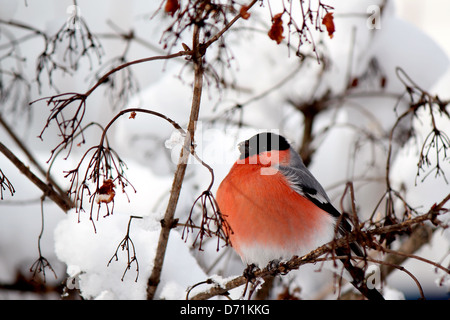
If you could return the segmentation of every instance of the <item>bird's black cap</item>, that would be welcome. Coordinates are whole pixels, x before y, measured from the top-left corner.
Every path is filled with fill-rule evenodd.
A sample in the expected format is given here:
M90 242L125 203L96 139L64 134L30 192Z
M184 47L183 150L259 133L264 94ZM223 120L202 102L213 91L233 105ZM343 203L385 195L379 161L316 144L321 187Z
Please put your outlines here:
M264 132L266 133L261 133L254 136L249 139L244 141L239 144L240 158L242 160L246 158L260 153L265 151L280 150L286 150L290 148L290 146L286 139L282 136L268 132Z

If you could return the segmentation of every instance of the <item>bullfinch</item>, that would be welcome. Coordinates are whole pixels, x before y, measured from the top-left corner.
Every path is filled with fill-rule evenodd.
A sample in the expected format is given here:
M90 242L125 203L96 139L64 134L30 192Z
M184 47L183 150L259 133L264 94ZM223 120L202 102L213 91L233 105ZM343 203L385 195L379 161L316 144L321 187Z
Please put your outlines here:
M229 237L232 246L245 264L264 268L271 262L291 259L294 255L301 256L334 239L337 230L342 234L351 230L350 224L332 204L323 188L306 167L298 154L283 136L268 132L258 134L239 144L240 157L234 164L218 188L216 198L221 213L231 229ZM344 259L344 267L357 279L351 283L368 298L382 300L382 295L375 289L369 289L360 276L362 270L351 264L350 259ZM352 244L352 249L356 255L363 255L357 244Z

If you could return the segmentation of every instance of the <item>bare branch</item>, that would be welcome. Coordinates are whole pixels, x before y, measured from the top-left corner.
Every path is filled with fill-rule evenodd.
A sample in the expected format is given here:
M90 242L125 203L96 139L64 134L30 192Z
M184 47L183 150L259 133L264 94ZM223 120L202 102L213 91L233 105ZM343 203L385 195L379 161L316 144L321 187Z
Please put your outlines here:
M30 272L34 273L33 274L33 279L36 279L37 274L42 273L44 284L46 281L46 277L45 270L46 268L50 269L56 278L57 278L56 274L54 270L48 260L42 255L41 246L41 241L44 230L44 202L45 196L44 194L41 198L41 228L40 233L38 237L38 252L39 256L37 260L34 262L30 268Z
M184 149L193 147L195 141L194 137L195 129L195 125L198 119L200 108L201 98L203 86L204 66L203 57L205 53L206 47L200 43L201 22L209 12L206 7L199 7L193 20L194 24L192 43L192 60L194 67L194 78L193 95L190 115L187 132L183 148L180 155L172 186L169 202L162 223L162 228L159 239L155 257L153 270L148 280L147 291L147 299L152 300L159 283L170 231L177 222L173 220L187 165L187 159L189 155ZM231 22L233 23L241 17L241 13ZM225 31L229 29L231 25L225 27ZM256 1L252 1L251 5L255 5ZM212 42L210 44L220 38L219 36Z
M4 154L28 179L32 182L47 196L52 200L65 212L66 212L73 207L72 203L68 201L66 197L61 197L61 195L55 191L52 187L45 183L39 178L34 174L32 173L30 169L9 150L4 144L0 142L0 152Z
M438 223L437 216L448 211L444 206L450 199L450 193L439 203L432 206L427 213L418 216L390 226L378 227L366 230L355 230L342 238L336 239L320 247L301 257L294 256L291 260L281 263L274 269L269 266L261 270L255 270L254 276L263 278L270 275L282 273L288 273L289 271L298 269L301 265L327 260L333 260L343 258L332 254L336 249L345 247L352 242L362 238L371 239L375 236L383 235L390 232L404 230L413 226L418 225L426 221ZM208 299L215 296L227 294L228 291L245 284L248 280L244 275L232 279L225 283L218 286L217 285L197 294L190 299L195 300L201 300ZM450 275L450 270L441 266L441 269ZM393 265L393 267L404 271L401 266ZM384 263L389 265L389 262ZM325 256L325 258L320 257Z
M125 237L119 244L114 254L108 262L107 266L109 266L113 259L115 258L115 261L118 261L118 251L121 247L122 251L127 251L127 265L121 279L123 281L126 273L131 267L134 262L136 265L136 275L135 282L137 282L139 274L139 266L138 261L136 255L135 245L130 236L130 228L131 222L133 218L140 219L143 217L134 216L130 216Z
M0 170L0 199L3 200L3 191L7 189L8 189L12 197L14 195L15 191L14 187L7 177L6 177L1 169Z

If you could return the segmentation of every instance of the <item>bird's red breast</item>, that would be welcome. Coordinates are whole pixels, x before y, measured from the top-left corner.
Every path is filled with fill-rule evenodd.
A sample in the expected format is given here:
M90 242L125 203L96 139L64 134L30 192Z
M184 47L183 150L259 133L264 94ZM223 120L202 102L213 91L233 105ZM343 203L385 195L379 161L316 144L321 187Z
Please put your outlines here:
M258 155L237 161L219 187L216 198L221 211L232 230L230 237L231 244L246 264L255 263L263 267L273 259L289 259L294 255L302 255L329 241L333 238L335 220L327 213L310 201L293 190L282 173L272 166L273 162L283 164L289 161L289 150L272 152L269 157L276 160L271 163L267 161L268 153Z

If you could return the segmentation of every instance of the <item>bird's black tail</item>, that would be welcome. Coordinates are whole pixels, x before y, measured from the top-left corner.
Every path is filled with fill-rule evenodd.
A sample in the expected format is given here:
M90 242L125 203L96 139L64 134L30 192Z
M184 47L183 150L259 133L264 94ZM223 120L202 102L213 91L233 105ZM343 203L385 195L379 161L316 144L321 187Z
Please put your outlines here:
M366 283L365 274L364 270L352 264L350 257L350 252L344 248L338 248L335 253L339 256L344 256L347 258L342 258L341 260L346 270L349 272L352 279L351 284L365 297L369 300L380 301L385 300L381 293L375 288L369 288ZM357 245L352 243L351 245L352 249L358 256L362 256L362 252Z
M346 247L337 248L335 251L338 256L342 256L347 257L341 259L342 262L347 271L350 273L352 279L351 284L364 296L370 300L380 301L385 300L381 293L375 288L368 288L366 281L365 275L365 271L361 268L353 264L351 260L351 251L360 258L364 259L364 254L360 247L356 242L352 242ZM340 219L339 232L343 235L348 234L346 233L351 232L352 228L345 216L341 216Z

